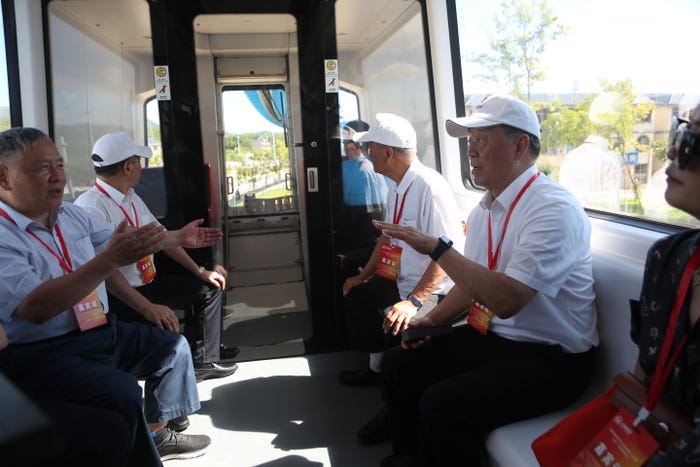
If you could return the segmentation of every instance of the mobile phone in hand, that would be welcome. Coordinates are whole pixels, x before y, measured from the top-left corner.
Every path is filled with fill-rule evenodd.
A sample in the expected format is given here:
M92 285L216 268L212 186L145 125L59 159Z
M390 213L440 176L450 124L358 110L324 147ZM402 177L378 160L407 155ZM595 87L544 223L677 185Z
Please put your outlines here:
M423 339L428 336L435 337L448 335L452 333L453 329L451 325L437 325L439 326L417 327L409 327L402 332L402 340L405 342L414 340Z

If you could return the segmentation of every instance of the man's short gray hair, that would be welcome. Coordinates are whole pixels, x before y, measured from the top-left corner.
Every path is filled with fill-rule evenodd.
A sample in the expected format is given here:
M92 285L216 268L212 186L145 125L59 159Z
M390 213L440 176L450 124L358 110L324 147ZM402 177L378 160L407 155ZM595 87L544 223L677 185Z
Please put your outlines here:
M414 148L403 148L393 147L391 148L395 151L393 152L399 153L400 157L409 158L409 159L413 157L416 153L416 149Z
M50 140L49 136L42 131L34 128L26 127L17 127L0 132L0 164L12 159L21 152L26 150L39 142L46 140Z

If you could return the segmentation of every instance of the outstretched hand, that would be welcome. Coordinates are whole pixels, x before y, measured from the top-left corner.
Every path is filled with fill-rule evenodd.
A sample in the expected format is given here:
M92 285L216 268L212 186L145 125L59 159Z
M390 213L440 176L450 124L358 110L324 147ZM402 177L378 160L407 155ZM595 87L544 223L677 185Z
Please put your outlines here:
M126 221L122 221L115 230L104 252L109 259L115 266L119 267L131 264L162 249L162 244L165 237L165 232L162 226L155 221L139 228L134 228L128 227Z
M374 220L372 224L385 235L391 238L397 238L404 241L409 245L417 252L423 254L428 254L433 251L439 242L437 238L425 234L412 227L398 225Z
M198 219L189 223L180 230L181 240L181 246L188 248L199 248L211 246L221 239L223 234L219 228L201 227L200 226L204 221L204 219Z

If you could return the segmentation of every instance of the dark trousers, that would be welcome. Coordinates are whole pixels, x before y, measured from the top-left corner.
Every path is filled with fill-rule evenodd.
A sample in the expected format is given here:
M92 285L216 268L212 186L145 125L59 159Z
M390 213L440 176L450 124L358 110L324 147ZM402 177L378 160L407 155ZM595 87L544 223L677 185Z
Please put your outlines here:
M398 453L415 453L418 449L434 465L479 466L483 436L496 427L566 407L586 388L593 368L593 350L578 354L564 353L559 346L520 342L504 339L490 332L483 336L469 326L459 326L451 336L436 339L432 348L406 351L397 346L384 353L382 364L384 394L391 416L393 450Z
M73 404L78 418L89 420L102 409L123 418L128 429L128 462L121 465L150 467L162 465L147 424L161 422L192 413L200 408L190 352L186 340L177 333L137 323L124 323L110 316L108 324L82 333L78 331L54 338L27 344L12 344L0 352L0 369L30 397L36 400L58 401ZM110 430L91 430L80 442L94 446L104 442ZM138 383L138 379L145 379L144 396ZM79 406L88 407L80 413Z
M36 401L43 413L47 415L51 422L55 437L60 444L55 457L50 460L51 465L59 467L122 467L127 465L128 459L124 454L130 449L129 429L125 417L111 410L97 408L82 404L45 399ZM11 459L6 459L2 464L10 467L14 464ZM152 465L160 465L153 459ZM37 446L41 450L44 446ZM19 458L20 465L24 465Z
M352 289L346 298L346 319L351 348L358 351L379 352L396 345L400 342L400 335L383 334L382 325L385 317L384 310L402 300L399 294L396 282L379 276L373 276L368 282ZM417 312L416 317L420 317L428 313L445 296L441 295L433 295L426 300L423 308Z
M221 312L223 297L222 290L191 275L176 273L162 273L158 271L155 281L136 289L151 302L168 306L174 309L183 309L185 313L185 325L184 334L191 347L191 351L195 365L199 366L218 361L220 357L220 343L222 324ZM145 318L116 297L110 294L109 299L110 312L115 313L121 320L149 323Z
M398 343L398 337L383 335L382 326L384 318L383 310L401 300L398 291L396 282L384 278L380 276L375 276L366 283L353 288L346 298L346 317L349 340L352 350L371 352L379 352Z

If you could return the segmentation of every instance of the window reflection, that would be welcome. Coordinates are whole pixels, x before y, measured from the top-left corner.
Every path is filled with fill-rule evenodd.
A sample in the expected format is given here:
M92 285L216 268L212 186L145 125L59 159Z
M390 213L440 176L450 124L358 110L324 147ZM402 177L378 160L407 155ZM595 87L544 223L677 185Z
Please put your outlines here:
M6 48L4 31L0 36L0 131L8 129L11 127L9 93L8 74ZM2 23L4 13L0 7L0 23Z
M467 115L488 94L497 92L513 94L529 102L541 120L543 153L538 160L539 170L570 188L587 208L692 226L697 222L669 207L664 201L666 154L669 124L673 116L685 116L700 100L695 82L700 65L689 59L682 48L669 48L665 42L679 31L692 30L700 11L700 4L694 0L674 1L656 15L644 14L655 5L651 0L592 1L584 3L544 0L531 3L514 0L493 3L459 0L457 6ZM508 31L539 30L539 34L517 36ZM656 66L650 66L650 56L659 58ZM518 50L530 50L526 55Z

